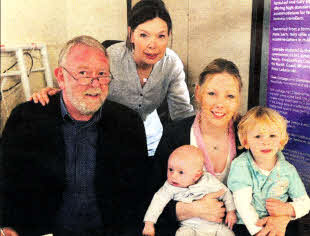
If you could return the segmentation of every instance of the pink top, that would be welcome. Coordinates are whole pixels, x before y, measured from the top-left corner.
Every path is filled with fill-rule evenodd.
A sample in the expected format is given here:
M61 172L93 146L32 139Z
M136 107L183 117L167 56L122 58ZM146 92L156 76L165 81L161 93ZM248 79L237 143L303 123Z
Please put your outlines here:
M199 112L198 112L195 118L195 120L193 124L194 133L198 147L203 153L205 159L204 162L206 170L210 173L215 176L214 168L212 163L208 155L207 151L206 146L203 140L199 124L200 122L201 113ZM236 155L236 151L235 134L233 125L233 121L231 120L229 124L228 134L229 136L229 160L227 161L231 162Z

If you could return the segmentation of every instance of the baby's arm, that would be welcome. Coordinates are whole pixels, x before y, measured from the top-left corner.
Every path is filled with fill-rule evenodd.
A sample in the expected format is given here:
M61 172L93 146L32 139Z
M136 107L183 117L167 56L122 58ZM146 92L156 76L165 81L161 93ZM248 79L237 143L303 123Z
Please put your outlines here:
M143 230L143 235L153 235L155 234L155 230L154 225L157 221L158 218L167 204L172 198L173 196L173 192L171 191L171 187L166 181L165 184L155 193L153 198L148 208L144 218L145 226Z
M229 211L227 212L225 222L231 230L232 230L232 229L234 225L237 221L237 217L235 213L235 210L231 210L233 211Z
M218 189L222 189L225 190L224 194L220 197L218 198L224 202L227 214L225 219L225 223L227 224L230 229L232 229L233 225L236 223L237 219L235 212L236 207L235 206L234 202L233 197L229 189L221 182L215 177L212 175L208 173L205 173L206 177L208 178L207 187L208 191L214 192L220 190Z
M227 213L226 215L225 222L231 230L233 230L232 229L234 225L237 221L237 217L235 212L236 208L233 198L233 196L229 189L225 186L224 186L226 190L225 194L223 195L223 199L226 209Z
M237 221L237 217L235 212L236 208L233 198L233 196L229 189L221 182L214 177L218 182L218 186L221 188L226 190L227 191L223 194L222 199L225 205L226 211L227 212L225 220L225 224L227 224L231 231L234 225Z

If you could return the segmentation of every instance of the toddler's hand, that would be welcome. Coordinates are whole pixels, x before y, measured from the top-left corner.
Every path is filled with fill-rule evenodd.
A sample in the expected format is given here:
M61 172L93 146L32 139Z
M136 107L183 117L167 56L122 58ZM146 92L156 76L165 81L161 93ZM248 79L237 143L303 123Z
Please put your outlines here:
M146 236L153 236L155 235L155 231L154 224L155 223L146 221L145 224L142 234Z
M284 202L281 201L281 200L269 198L269 199L266 200L266 208L270 216L295 216L295 212L293 207L291 204Z
M237 217L235 213L235 211L228 211L226 217L225 222L232 231L233 226L237 221Z
M3 233L7 236L18 236L18 233L14 230L12 228L6 227L4 229L3 227L3 232L1 233L0 233L1 236L3 236L3 234L2 233Z

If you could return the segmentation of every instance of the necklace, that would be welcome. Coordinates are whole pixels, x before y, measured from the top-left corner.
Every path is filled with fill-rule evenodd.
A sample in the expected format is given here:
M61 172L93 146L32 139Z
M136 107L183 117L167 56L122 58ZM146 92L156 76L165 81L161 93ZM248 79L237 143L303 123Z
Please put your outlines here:
M221 148L222 143L217 142L217 143L210 144L211 148L210 146L210 148L214 151L219 151L223 148ZM225 135L225 142L227 142L229 137L229 130L228 128L226 133L225 131L224 137ZM210 141L208 142L210 143Z
M149 74L150 76L151 71L146 71L138 70L138 75L140 79L141 86L143 87L144 85L148 80Z

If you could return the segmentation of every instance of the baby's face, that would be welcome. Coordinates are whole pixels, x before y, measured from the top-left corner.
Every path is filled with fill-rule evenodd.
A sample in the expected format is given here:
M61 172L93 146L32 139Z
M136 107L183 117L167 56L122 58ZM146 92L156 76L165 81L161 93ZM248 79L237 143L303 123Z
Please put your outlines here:
M248 149L250 149L254 157L254 159L265 159L276 158L276 153L280 150L281 144L281 135L280 130L276 127L269 124L257 123L253 128L248 131L247 136L247 144L244 146Z
M191 163L190 159L188 157L187 159L180 156L172 156L174 157L170 157L168 162L167 179L168 183L172 185L177 187L181 187L185 188L189 186L194 184L197 180L200 172L198 171L202 168L198 168L195 164Z

